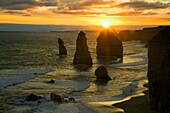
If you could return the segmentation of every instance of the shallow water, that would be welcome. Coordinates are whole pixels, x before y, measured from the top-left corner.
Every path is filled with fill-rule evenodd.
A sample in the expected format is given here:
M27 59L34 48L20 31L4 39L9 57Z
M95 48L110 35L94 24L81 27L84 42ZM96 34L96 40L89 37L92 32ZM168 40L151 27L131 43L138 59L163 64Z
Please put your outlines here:
M53 32L49 33L0 33L0 69L0 105L1 103L0 110L3 112L8 112L15 113L13 112L28 113L41 113L54 112L73 113L80 112L82 113L89 109L88 113L89 112L97 112L94 107L88 108L90 107L85 106L92 102L107 102L121 100L134 93L144 89L143 87L138 87L138 84L141 83L147 79L146 75L147 67L147 49L138 41L123 42L124 50L124 55L123 60L124 61L120 62L114 58L101 57L97 57L95 47L96 49L96 39L99 33L100 32L86 32L89 49L91 53L93 60L93 64L91 68L83 67L76 67L72 65L73 60L73 56L75 51L75 47L76 39L78 32L59 32L55 33ZM108 70L109 74L111 78L116 78L106 83L96 83L96 79L94 73L95 69L100 65L104 65ZM62 95L73 97L76 99L76 103L72 103L64 104L59 105L50 101L49 100L49 94L52 92ZM22 103L19 101L20 97L26 96L31 93L34 93L45 97L47 101L40 103L42 104L34 103ZM68 51L68 56L58 56L58 47L57 38L62 38L64 41ZM50 80L53 79L56 81L53 85L45 82ZM100 113L104 109L108 109L104 107L103 109L97 109ZM110 107L108 112L116 110Z

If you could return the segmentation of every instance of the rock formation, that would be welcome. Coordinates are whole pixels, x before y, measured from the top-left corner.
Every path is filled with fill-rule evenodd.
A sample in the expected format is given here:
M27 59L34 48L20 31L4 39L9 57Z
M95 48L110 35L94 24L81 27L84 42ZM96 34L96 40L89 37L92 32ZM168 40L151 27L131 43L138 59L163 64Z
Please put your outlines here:
M133 40L133 31L127 30L123 30L119 32L119 39L121 39L123 41L128 41Z
M79 32L76 44L76 51L74 57L73 64L77 65L78 64L92 65L92 59L89 51L88 50L87 41L86 43L87 39L84 32L80 31L80 34Z
M170 113L170 27L167 27L163 29L156 35L155 35L149 43L148 54L148 74L147 74L149 82L149 92L152 108L160 113Z
M38 96L34 94L32 94L28 95L25 99L25 101L37 101L38 100L43 98L40 96Z
M97 81L108 81L112 79L109 77L107 69L103 66L99 66L95 71L95 74L97 78Z
M96 46L97 50L97 55L102 56L115 56L121 58L123 57L123 49L122 42L117 38L115 33L109 30L105 30L103 31L99 34L99 35L97 39L97 48Z
M119 32L119 38L123 41L139 40L143 43L147 43L162 29L166 27L164 26L157 26L159 27L144 28L141 30L129 31L131 30L123 30Z
M50 99L55 102L61 103L62 101L62 99L60 95L56 95L55 93L51 93L50 95Z
M65 45L64 47L64 43L62 39L58 38L59 50L59 55L67 55L67 51Z
M55 80L51 79L50 81L46 81L46 83L55 83Z

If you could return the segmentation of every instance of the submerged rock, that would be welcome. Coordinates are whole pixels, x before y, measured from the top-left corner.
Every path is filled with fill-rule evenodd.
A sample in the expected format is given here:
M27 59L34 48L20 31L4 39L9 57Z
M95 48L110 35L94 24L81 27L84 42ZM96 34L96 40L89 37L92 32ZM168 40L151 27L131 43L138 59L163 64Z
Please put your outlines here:
M60 38L58 38L59 50L59 55L67 55L67 51L65 45L64 47L64 43L62 39Z
M55 83L55 80L52 79L52 80L45 82L48 83Z
M80 34L79 32L76 44L76 51L74 55L73 65L74 63L75 65L78 64L92 65L92 60L89 50L88 52L87 39L84 32L80 31Z
M147 74L149 82L149 92L152 108L160 113L170 113L170 73L170 33L170 27L166 27L166 28L162 30L156 35L155 35L149 43L148 54L148 74Z
M118 39L114 32L113 32L109 30L104 30L106 31L102 31L98 37L97 40L97 48L96 46L97 51L97 55L102 56L115 56L119 58L122 58L123 56L123 48L121 40Z
M56 95L55 93L51 93L50 95L50 99L55 102L61 103L62 101L62 99L60 95Z
M25 99L25 101L37 101L38 100L43 98L40 96L38 96L34 94L32 94L28 95Z
M97 81L108 81L112 79L109 77L107 69L103 66L99 66L95 71L95 74L97 78Z

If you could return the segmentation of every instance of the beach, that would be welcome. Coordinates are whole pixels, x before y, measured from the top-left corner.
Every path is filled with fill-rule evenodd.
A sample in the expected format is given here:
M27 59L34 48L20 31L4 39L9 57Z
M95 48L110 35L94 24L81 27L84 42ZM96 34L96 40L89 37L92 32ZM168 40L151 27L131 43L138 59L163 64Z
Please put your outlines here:
M126 113L156 113L155 111L151 110L150 102L149 101L149 97L148 90L142 92L145 94L142 96L137 97L133 97L129 100L119 103L112 105L119 108L122 108L125 112ZM148 84L146 84L145 87L148 87Z

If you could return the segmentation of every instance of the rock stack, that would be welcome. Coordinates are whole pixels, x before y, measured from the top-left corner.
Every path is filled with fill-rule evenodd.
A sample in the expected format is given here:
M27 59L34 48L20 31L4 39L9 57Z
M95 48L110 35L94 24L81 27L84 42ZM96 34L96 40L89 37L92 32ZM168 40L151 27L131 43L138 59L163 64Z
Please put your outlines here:
M55 93L51 93L50 95L50 99L55 102L61 103L62 101L62 99L60 95L56 95Z
M97 55L102 56L115 56L119 58L122 58L123 56L123 48L121 40L118 39L114 32L113 32L109 30L105 30L103 31L99 34L99 35L97 39L97 48L96 46L97 50Z
M64 43L62 39L58 38L59 50L59 55L67 55L67 51L65 45L64 47Z
M149 43L148 54L148 74L147 74L149 82L149 92L152 108L160 113L170 113L170 58L170 27L167 27L163 29L156 35L155 35Z
M92 65L92 59L89 51L88 50L87 41L86 43L87 39L84 32L80 31L80 34L79 32L76 44L76 51L74 55L73 65L74 64L75 65L79 64Z
M95 74L97 78L97 81L108 81L112 79L109 77L107 69L103 66L100 66L96 69Z

